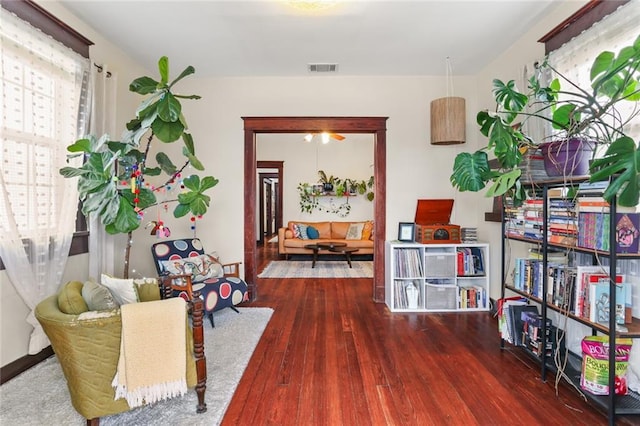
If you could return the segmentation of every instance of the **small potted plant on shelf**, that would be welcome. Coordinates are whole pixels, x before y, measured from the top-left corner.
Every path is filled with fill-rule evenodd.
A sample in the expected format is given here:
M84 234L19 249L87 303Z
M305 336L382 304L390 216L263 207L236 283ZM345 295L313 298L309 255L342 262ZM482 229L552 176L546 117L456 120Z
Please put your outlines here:
M333 191L334 189L334 185L336 182L336 178L332 175L328 177L324 171L319 169L318 173L319 177L319 181L323 186L323 188L324 192L329 193Z
M481 133L488 138L487 146L473 153L463 152L456 156L450 181L459 191L479 191L488 186L487 197L509 195L517 204L527 197L521 183L524 154L530 149L542 148L545 159L545 168L550 176L572 176L589 174L591 182L610 180L603 196L610 203L615 195L621 206L637 206L640 192L640 154L637 141L626 133L628 123L640 113L638 106L640 99L640 36L630 46L623 47L617 54L605 50L595 58L590 72L591 88L582 87L557 71L545 60L538 68L538 73L529 79L527 93L519 92L513 80L506 83L497 79L493 81L493 93L497 106L495 111L479 111L477 118ZM544 120L554 131L549 140L537 141L523 131L522 124L528 120ZM619 105L623 101L637 104L628 117L620 116ZM552 78L548 85L541 82L542 72L551 72ZM607 147L602 157L593 159L600 146ZM489 162L489 154L495 155L495 161ZM568 160L568 165L562 165L561 160Z

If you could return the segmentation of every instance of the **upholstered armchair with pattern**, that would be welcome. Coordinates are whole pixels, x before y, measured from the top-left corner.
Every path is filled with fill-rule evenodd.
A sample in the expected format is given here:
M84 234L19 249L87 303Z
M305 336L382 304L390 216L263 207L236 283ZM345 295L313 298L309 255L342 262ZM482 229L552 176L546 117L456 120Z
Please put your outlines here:
M120 307L106 310L90 310L86 300L83 296L83 287L90 284L73 281L66 284L58 294L46 298L36 306L35 315L49 339L66 379L72 404L78 413L87 419L87 425L99 425L99 418L131 410L126 398L115 399L115 392L112 382L117 371L121 346L122 324ZM195 298L190 305L192 317L191 322L172 323L168 326L183 328L186 334L186 378L188 387L195 387L198 397L197 413L206 411L204 397L206 386L206 364L204 352L202 299ZM141 303L159 300L161 293L157 284L146 283L138 286L137 291Z
M190 238L165 241L153 244L151 250L157 271L163 282L168 284L171 294L180 296L188 299L194 290L199 291L204 302L204 312L209 318L212 326L214 326L213 313L225 308L230 308L238 312L235 306L248 300L248 287L245 281L239 278L239 263L221 264L215 256L205 253L201 241L196 238Z

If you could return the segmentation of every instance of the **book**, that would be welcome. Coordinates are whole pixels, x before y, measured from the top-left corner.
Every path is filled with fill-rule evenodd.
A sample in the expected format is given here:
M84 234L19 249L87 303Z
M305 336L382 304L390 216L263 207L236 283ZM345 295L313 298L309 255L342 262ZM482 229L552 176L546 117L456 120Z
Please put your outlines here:
M530 312L538 314L538 307L534 305L514 305L510 307L510 314L512 322L512 328L514 332L513 341L514 345L519 346L524 346L523 334L524 332L524 319L523 312Z
M606 325L609 323L610 311L610 281L608 277L600 277L595 275L590 279L597 282L591 282L589 287L590 291L589 299L590 303L590 321L600 323ZM615 281L621 284L616 284L615 305L615 316L617 324L624 324L625 320L625 300L624 287L621 283L623 278L619 274L616 278L621 277Z
M587 318L590 316L586 313L585 302L588 297L587 290L588 292L588 276L591 274L596 274L607 275L606 271L600 266L592 266L578 265L576 268L575 292L574 299L576 302L576 307L574 312L575 316Z

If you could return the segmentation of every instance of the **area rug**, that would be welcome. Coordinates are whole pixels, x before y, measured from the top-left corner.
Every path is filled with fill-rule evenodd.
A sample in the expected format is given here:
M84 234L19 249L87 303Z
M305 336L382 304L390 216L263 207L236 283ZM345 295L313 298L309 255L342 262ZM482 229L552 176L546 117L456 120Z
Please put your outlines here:
M362 277L369 278L373 277L373 261L352 261L352 268L349 267L346 261L336 261L338 260L327 261L321 260L316 262L315 268L312 268L312 261L290 261L272 261L267 266L258 276L260 278L358 278Z
M273 312L271 308L239 308L239 314L228 308L214 314L215 328L205 321L205 353L207 357L207 387L205 397L208 412L196 414L197 396L192 388L185 396L171 399L123 413L101 418L100 425L219 425L252 354ZM0 386L0 425L83 425L87 422L72 407L63 373L56 358L52 357Z

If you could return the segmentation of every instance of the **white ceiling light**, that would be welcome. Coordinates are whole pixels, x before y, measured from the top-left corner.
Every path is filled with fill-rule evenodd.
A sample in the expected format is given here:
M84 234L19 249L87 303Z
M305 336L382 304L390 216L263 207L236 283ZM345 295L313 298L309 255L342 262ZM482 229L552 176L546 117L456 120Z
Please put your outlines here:
M321 135L321 139L323 144L325 144L329 143L330 139L330 137L329 133L325 132L324 131Z
M287 0L288 4L298 9L308 11L314 11L326 9L333 6L337 3L337 0Z

